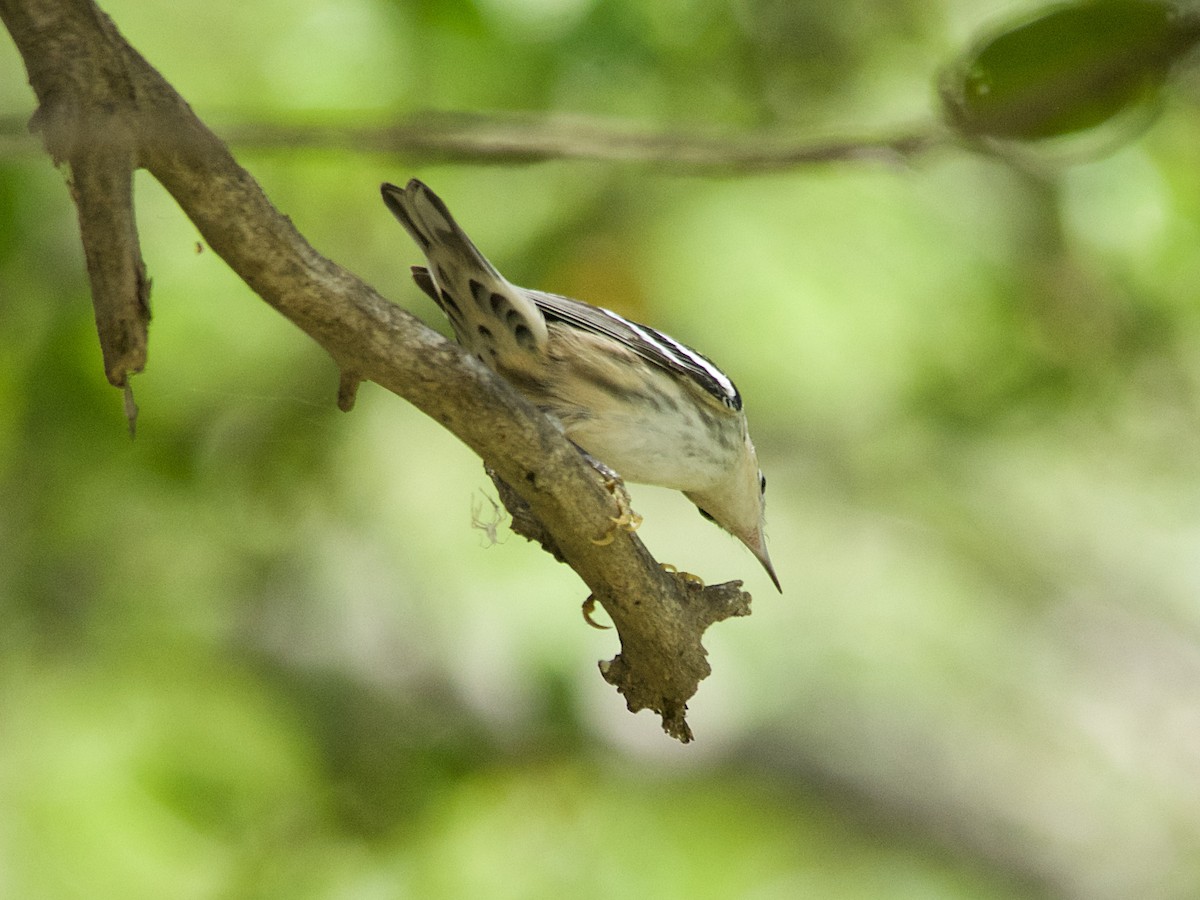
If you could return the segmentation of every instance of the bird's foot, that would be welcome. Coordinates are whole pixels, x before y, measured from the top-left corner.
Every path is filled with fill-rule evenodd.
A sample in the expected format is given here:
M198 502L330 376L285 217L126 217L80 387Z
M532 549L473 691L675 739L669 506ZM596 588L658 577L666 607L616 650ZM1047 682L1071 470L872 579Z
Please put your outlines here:
M617 529L621 529L631 533L636 531L643 522L643 517L632 510L628 493L622 481L613 471L602 464L598 464L598 468L606 478L605 484L617 503L618 511L618 516L610 518L611 526L601 537L592 539L592 543L598 546L606 546L612 543L615 538ZM589 456L590 461L596 462Z
M691 573L679 570L676 566L668 563L660 563L660 568L682 580L687 586L697 588L704 588L705 584L701 578Z
M596 600L594 595L589 595L582 605L582 614L586 623L593 628L600 630L609 630L611 626L604 625L597 622L591 617L596 608Z

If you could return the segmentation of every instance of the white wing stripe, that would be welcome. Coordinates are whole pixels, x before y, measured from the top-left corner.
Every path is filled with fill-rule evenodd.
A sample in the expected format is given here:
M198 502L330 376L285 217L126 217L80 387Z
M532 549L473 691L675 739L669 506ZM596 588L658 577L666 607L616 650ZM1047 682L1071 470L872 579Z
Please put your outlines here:
M633 331L639 338L652 347L666 359L673 361L687 369L688 363L707 373L726 394L726 402L732 406L739 395L731 380L723 372L704 357L668 335L638 324L602 307L596 307L599 311Z
M689 359L695 364L706 371L711 377L721 385L730 398L736 397L738 393L732 382L723 372L704 357L668 335L661 332L656 333L666 340L678 351Z

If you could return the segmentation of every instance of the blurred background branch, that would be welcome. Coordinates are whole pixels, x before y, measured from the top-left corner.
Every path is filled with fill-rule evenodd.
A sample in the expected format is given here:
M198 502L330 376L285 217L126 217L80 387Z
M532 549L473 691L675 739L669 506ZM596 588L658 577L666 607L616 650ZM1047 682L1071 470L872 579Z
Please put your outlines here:
M683 173L744 174L782 170L809 164L848 161L902 163L947 142L949 136L937 125L881 137L803 140L774 133L744 134L732 138L682 133L659 133L586 117L428 113L394 125L372 126L290 123L225 123L216 130L232 146L252 151L287 152L317 151L417 157L428 161L501 163L506 164L564 160L582 160L644 164L651 168ZM0 119L0 155L16 157L39 151L37 143L27 135L27 122L12 116Z

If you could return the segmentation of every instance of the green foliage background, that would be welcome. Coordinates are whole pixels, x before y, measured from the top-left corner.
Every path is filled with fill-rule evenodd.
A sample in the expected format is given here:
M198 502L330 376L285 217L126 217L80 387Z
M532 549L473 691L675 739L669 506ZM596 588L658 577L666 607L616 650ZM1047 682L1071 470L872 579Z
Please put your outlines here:
M756 596L754 617L717 626L707 641L715 671L691 705L697 744L675 746L648 713L631 717L594 669L616 643L579 620L584 590L571 572L514 537L489 546L490 487L476 458L397 398L367 384L352 415L336 412L334 365L231 275L154 181L138 180L138 213L154 290L149 369L133 381L142 413L135 443L101 371L73 211L60 175L43 156L14 150L0 160L0 896L17 898L798 897L831 898L1190 897L1200 891L1200 214L1195 83L1184 77L1151 130L1107 156L1022 168L960 148L894 166L864 161L752 177L694 178L623 164L446 165L338 151L235 152L316 247L445 331L405 272L419 255L378 201L377 183L418 175L442 195L483 249L513 281L582 297L652 323L711 354L739 381L767 475L771 548L786 592L780 599L747 553L671 492L634 486L644 539L657 556L712 581L743 577ZM425 110L595 114L658 128L881 134L931 117L937 71L1004 9L988 3L566 0L109 1L105 10L208 122L384 123ZM17 53L0 40L0 116L28 116L34 106Z

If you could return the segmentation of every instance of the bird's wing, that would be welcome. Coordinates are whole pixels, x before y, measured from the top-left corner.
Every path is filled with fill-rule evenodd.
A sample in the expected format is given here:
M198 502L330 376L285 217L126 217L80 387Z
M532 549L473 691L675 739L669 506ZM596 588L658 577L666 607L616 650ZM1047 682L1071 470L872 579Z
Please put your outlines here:
M563 296L529 289L522 289L525 295L534 302L548 322L560 321L576 328L616 340L645 360L670 372L687 377L711 396L733 410L741 410L741 397L732 381L707 357L658 330L629 320L612 311Z

